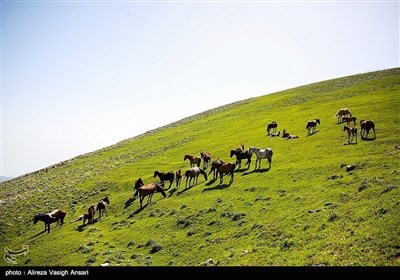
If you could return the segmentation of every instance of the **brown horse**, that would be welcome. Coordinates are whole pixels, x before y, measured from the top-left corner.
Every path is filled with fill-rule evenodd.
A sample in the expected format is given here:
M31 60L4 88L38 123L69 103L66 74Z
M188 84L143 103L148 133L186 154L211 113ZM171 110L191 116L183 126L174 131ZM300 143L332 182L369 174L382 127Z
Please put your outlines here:
M355 126L356 124L357 117L353 116L345 116L342 118L342 122L346 122L347 124L348 127L352 121L354 124Z
M375 128L375 124L373 120L360 120L361 133L361 139L367 139L368 137L369 131L372 129L374 133L374 139L376 139ZM365 131L366 133L365 137L364 138Z
M195 156L189 155L186 154L184 157L184 162L187 159L189 159L190 163L190 167L194 167L196 164L198 168L199 166L200 168L201 158Z
M64 222L64 219L66 215L66 211L64 210L55 210L49 213L41 214L36 213L34 216L33 221L35 225L38 221L43 221L45 225L45 227L44 231L48 231L49 234L50 232L50 224L56 222L58 222L60 224L60 228L61 228Z
M339 109L337 113L334 116L335 119L337 116L337 123L341 123L343 120L342 118L345 116L349 116L351 117L352 115L349 109L347 107L343 109Z
M343 131L347 131L348 135L348 144L350 144L353 140L355 136L356 144L357 142L357 127L354 126L350 127L349 127L345 125Z
M205 180L207 180L208 179L207 174L204 170L198 167L192 167L185 172L186 183L185 187L186 189L189 181L189 188L191 185L193 179L193 183L192 186L193 186L198 183L198 178L200 174L203 174Z
M180 169L176 171L175 176L176 184L176 188L179 188L182 178L183 177L181 169Z
M217 180L216 179L218 176L217 170L219 166L224 165L222 164L226 163L219 158L217 158L217 159L213 161L211 165L211 169L209 173L207 174L210 175L213 171L213 180Z
M96 210L96 208L94 204L90 204L92 205L88 208L88 213L86 213L77 217L77 218L71 221L71 223L74 222L81 220L83 220L83 226L85 223L87 219L88 221L88 223L94 224L94 218Z
M156 171L154 171L154 173L153 177L154 177L158 176L162 184L165 181L169 181L170 183L168 189L170 188L174 180L175 174L171 171L167 173Z
M317 124L320 124L320 119L313 119L315 120L308 121L307 126L306 124L306 128L308 131L308 135L315 133L316 128Z
M134 195L134 199L136 199L139 195L140 204L140 208L142 208L142 203L145 197L148 196L147 204L151 203L152 197L155 192L161 192L161 193L165 199L166 195L166 194L164 190L164 184L162 183L150 183L146 185L144 185L143 181L140 177L139 179L135 181L135 185L134 188L136 191Z
M210 161L211 161L211 153L209 152L201 152L200 154L201 158L203 161L203 169L207 169L208 166Z
M276 122L277 121L274 121L270 123L267 126L267 135L271 135L270 134L271 129L273 133L275 133L278 125Z
M107 204L105 203L110 204L110 202L108 196L107 196L103 198L98 202L96 210L99 212L99 215L98 219L100 219L104 213L107 217L106 205Z
M230 163L226 163L219 166L217 170L220 177L220 184L224 183L223 182L223 178L224 174L230 175L231 176L230 180L229 185L232 184L234 177L234 172L236 165L235 163L231 162Z

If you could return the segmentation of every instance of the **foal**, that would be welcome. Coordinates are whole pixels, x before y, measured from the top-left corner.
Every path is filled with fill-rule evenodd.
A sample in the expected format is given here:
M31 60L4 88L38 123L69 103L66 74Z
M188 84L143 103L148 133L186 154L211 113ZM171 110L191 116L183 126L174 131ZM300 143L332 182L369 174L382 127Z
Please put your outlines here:
M211 160L211 153L207 152L201 152L200 154L202 160L203 158L203 169L207 169L208 165Z
M189 155L186 154L184 157L184 162L187 159L189 159L190 163L190 167L194 167L196 164L198 168L199 166L200 168L201 158L195 156Z
M349 127L345 125L343 131L347 131L348 135L348 144L350 144L354 138L354 136L357 144L357 128L355 126Z
M106 203L109 204L110 204L110 202L108 196L107 196L103 198L98 202L96 210L98 210L99 214L98 220L99 220L104 213L107 217L106 207Z
M166 194L163 188L165 184L161 183L160 184L156 183L150 183L146 185L145 186L141 178L137 179L139 180L136 180L134 188L136 191L134 195L134 199L136 199L139 195L140 204L140 208L142 208L142 203L145 197L148 196L147 204L151 203L151 201L152 197L155 192L161 192L161 193L165 199L166 195Z

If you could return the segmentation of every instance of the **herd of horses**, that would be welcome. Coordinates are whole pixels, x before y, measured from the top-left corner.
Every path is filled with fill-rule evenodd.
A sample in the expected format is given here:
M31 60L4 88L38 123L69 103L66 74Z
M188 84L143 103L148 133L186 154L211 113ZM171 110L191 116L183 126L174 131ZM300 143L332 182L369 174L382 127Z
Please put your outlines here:
M272 148L263 148L250 147L245 151L243 143L235 149L230 151L230 158L236 156L236 162L225 162L218 158L211 162L212 158L210 152L201 152L200 157L187 154L184 155L183 161L189 160L189 167L183 175L181 168L174 173L171 171L166 173L155 170L153 176L154 178L159 177L159 182L145 184L141 178L137 179L134 184L134 191L133 200L139 197L140 208L143 208L143 199L148 196L147 204L151 203L152 198L154 193L159 192L165 198L167 193L164 191L170 189L174 181L176 182L176 189L179 189L182 179L186 177L185 189L198 184L198 177L202 174L206 182L209 176L212 172L214 181L220 178L219 184L222 185L224 175L230 176L229 186L233 183L236 168L241 169L241 160L246 160L245 166L249 169L251 163L252 155L256 154L255 170L261 169L261 159L265 159L269 162L268 171L271 167L273 154ZM353 116L348 108L338 110L334 116L337 120L337 124L346 123L342 129L348 133L348 144L352 143L354 139L357 144L357 131L356 122L357 118ZM83 220L83 225L86 222L93 224L96 211L99 213L98 219L107 214L106 211L106 203L111 204L107 195L98 202L97 207L93 204L88 208L88 212L76 218L72 222ZM66 214L65 210L55 210L49 213L39 214L35 214L33 220L35 225L39 221L43 221L45 225L45 231L50 232L50 224L58 222L61 228L63 224ZM368 134L372 129L376 140L375 128L375 124L373 120L360 120L360 129L361 139L368 139ZM321 123L319 118L307 122L306 127L309 136L316 132L316 126ZM276 132L278 125L275 120L267 125L267 136L279 136L280 132ZM298 135L291 135L284 129L282 137L289 139L298 138ZM211 163L211 167L208 173L205 171ZM165 182L169 182L168 188L165 188ZM203 160L203 167L200 166Z

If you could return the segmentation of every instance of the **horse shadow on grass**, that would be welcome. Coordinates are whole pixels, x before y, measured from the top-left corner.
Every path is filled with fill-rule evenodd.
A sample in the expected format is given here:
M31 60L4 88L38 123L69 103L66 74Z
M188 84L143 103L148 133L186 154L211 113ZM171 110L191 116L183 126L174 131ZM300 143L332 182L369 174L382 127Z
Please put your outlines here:
M353 142L349 143L344 143L344 145L356 145L358 143L354 143Z
M375 138L359 138L363 141L374 141L377 139Z
M140 207L137 209L128 216L128 218L131 218L143 211L146 207L147 207L152 203L147 204L147 202L144 206L143 204L143 207L138 206Z
M308 134L307 134L306 138L307 137L311 136L319 132L319 130L316 131L312 133Z
M218 185L214 187L202 189L204 190L201 192L205 192L213 190L219 190L227 188L231 186L231 184L223 183L225 184L218 184Z
M85 230L88 226L92 226L99 221L99 218L94 218L93 223L88 222L84 224L82 224L76 227L78 228L74 229L79 232L81 232Z
M168 197L171 197L177 190L177 188L174 188L170 190L169 193Z
M266 172L270 170L270 168L262 168L258 169L254 169L250 171L246 172L245 172L241 175L244 176L254 173L262 173Z
M125 205L124 209L128 208L135 200L133 197L130 197L126 202L125 200Z

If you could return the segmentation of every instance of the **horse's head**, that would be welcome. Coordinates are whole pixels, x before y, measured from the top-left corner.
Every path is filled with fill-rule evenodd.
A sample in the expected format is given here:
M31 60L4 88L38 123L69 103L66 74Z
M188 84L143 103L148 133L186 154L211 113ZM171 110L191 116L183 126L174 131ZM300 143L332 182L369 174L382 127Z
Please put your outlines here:
M191 157L188 155L184 155L184 160L189 159Z
M231 150L230 153L230 157L231 159L234 154L235 156L236 151L235 150Z
M34 214L33 219L34 224L36 224L38 222L39 218L38 219L39 215L40 214Z
M140 178L135 181L134 189L137 189L144 185L142 178Z
M315 120L319 125L320 123L320 119L315 119Z
M155 177L160 173L158 171L154 171L154 173L153 177Z
M110 202L108 196L107 196L102 199L102 200L108 204L110 204Z

